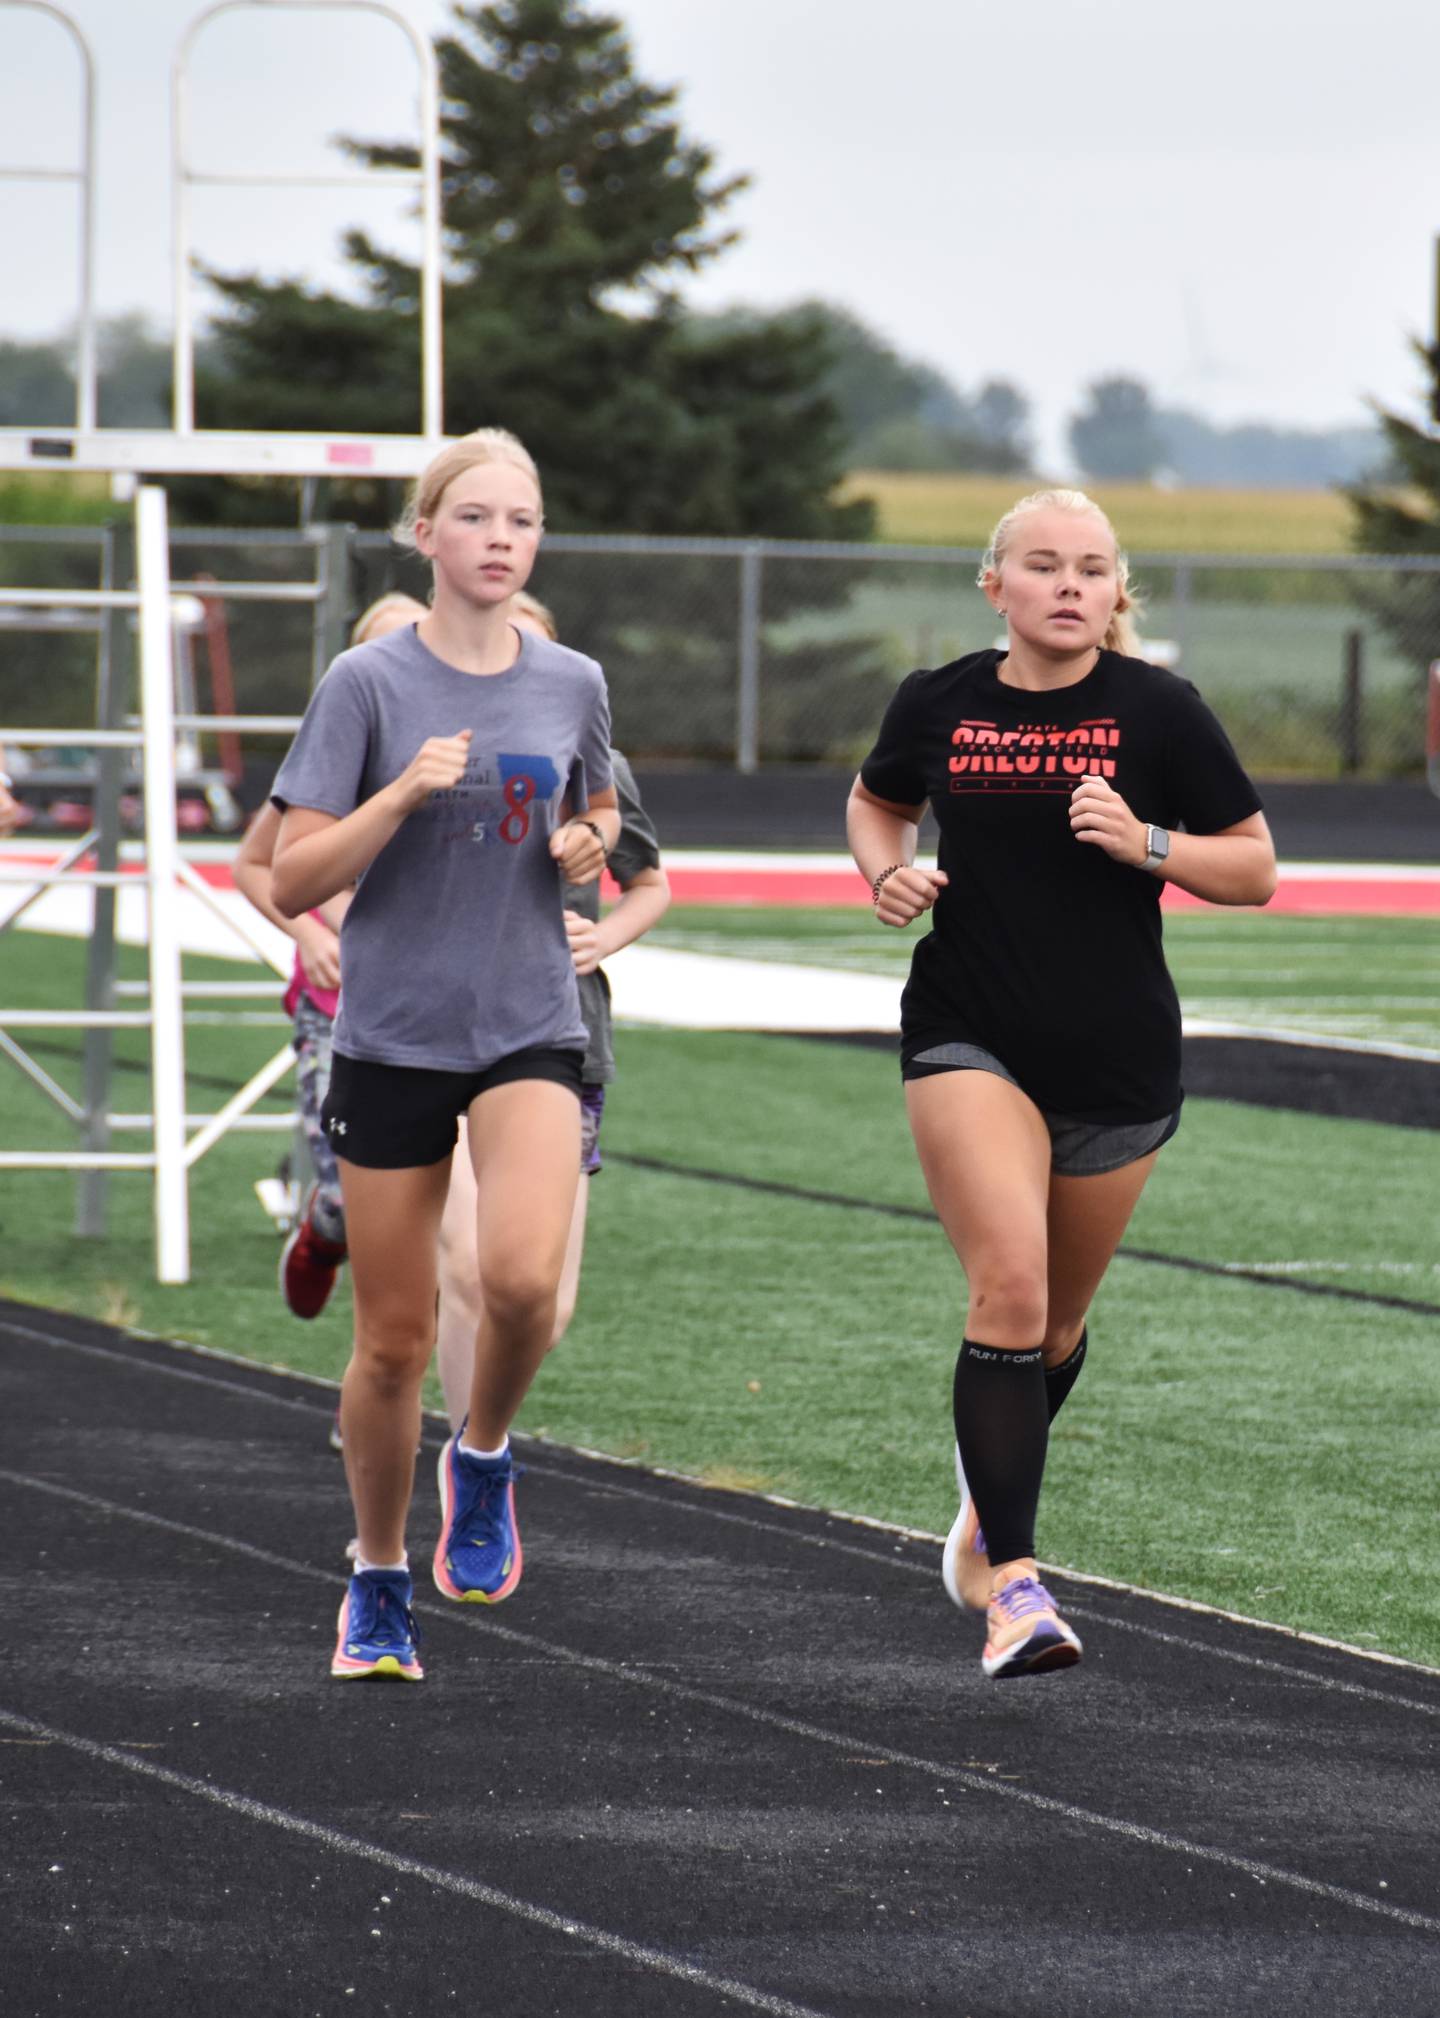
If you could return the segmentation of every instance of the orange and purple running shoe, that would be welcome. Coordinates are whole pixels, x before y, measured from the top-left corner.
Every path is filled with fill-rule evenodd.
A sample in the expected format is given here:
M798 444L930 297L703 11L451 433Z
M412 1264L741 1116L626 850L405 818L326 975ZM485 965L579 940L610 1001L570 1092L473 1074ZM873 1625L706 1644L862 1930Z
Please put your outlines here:
M1053 1599L1035 1577L1024 1575L1013 1578L990 1599L987 1616L987 1641L982 1657L982 1667L987 1678L1007 1679L1056 1670L1076 1664L1082 1657L1082 1644L1072 1629L1058 1616Z
M441 1512L441 1530L433 1561L434 1582L443 1595L461 1602L496 1603L510 1596L522 1574L523 1556L514 1507L514 1468L508 1446L500 1459L486 1460L474 1457L461 1446L464 1424L444 1445L437 1464Z
M382 1678L418 1682L424 1678L418 1655L419 1631L411 1613L412 1583L407 1571L368 1568L352 1574L339 1612L337 1641L331 1667L332 1676L339 1679Z

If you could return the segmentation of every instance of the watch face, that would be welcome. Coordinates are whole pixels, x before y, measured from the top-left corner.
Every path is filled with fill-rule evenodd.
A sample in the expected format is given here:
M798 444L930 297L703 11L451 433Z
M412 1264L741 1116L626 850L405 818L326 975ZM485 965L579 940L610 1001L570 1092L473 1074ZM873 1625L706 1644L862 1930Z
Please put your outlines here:
M1148 833L1149 852L1152 857L1158 860L1166 859L1170 850L1170 835L1166 829L1151 826Z

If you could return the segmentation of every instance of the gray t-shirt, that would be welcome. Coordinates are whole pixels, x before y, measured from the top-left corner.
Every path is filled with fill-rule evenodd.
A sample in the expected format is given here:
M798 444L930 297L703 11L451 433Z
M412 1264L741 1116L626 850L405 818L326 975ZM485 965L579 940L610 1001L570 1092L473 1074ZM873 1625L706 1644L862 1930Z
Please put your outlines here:
M341 932L342 993L335 1029L335 1050L351 1058L426 1069L476 1071L531 1045L583 1049L587 1041L563 919L562 884L547 847L567 795L574 814L611 783L608 698L600 667L582 655L524 632L516 664L493 676L468 675L428 651L413 626L340 654L320 683L271 790L274 801L343 817L401 774L427 738L473 731L464 779L412 812L360 878Z
M622 754L612 747L609 753L622 823L617 843L608 860L608 870L623 890L643 869L659 867L660 855L655 828L641 803L630 766ZM602 968L590 974L577 976L581 1008L588 1034L583 1073L585 1084L607 1083L615 1078L609 984ZM585 886L565 886L564 906L595 922L600 918L601 886L599 879Z

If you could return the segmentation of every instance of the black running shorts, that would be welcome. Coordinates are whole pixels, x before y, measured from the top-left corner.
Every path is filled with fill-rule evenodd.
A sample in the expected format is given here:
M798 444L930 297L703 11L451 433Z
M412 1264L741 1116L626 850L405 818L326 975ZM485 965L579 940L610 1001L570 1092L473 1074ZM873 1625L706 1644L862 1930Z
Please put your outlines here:
M458 1138L458 1119L480 1095L509 1082L541 1080L557 1083L581 1096L583 1051L533 1046L509 1055L480 1071L463 1072L390 1065L333 1054L331 1076L321 1114L322 1124L337 1158L368 1168L417 1168L449 1159Z

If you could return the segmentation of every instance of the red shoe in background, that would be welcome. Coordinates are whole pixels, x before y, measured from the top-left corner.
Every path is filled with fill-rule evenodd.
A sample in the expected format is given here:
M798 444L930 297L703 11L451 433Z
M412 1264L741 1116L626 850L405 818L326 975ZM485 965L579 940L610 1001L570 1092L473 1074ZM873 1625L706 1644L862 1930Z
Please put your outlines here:
M339 1268L347 1256L347 1245L324 1239L313 1228L312 1217L315 1193L314 1188L307 1199L298 1225L287 1241L281 1255L279 1273L281 1291L288 1308L298 1318L312 1320L322 1311L333 1289Z

